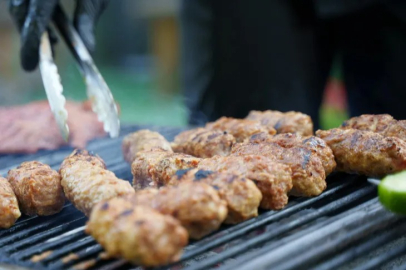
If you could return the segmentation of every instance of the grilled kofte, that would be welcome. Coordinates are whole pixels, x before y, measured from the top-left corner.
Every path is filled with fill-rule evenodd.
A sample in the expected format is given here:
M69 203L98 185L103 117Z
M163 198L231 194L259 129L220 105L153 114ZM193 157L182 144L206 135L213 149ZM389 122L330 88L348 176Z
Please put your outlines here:
M256 155L245 155L243 156L229 156L225 157L217 156L208 159L204 159L199 163L198 168L202 170L209 170L223 173L234 174L250 179L255 183L262 194L262 199L259 207L266 209L281 210L288 202L288 194L292 188L292 173L289 166L276 162L264 156Z
M271 136L265 133L260 133L252 136L246 141L253 143L269 143L267 142L275 143L284 148L302 147L310 150L314 153L322 160L323 166L325 170L326 176L333 172L336 166L336 164L333 153L330 147L321 139L317 137L313 136L302 137L302 136L296 133L284 133Z
M354 173L363 174L368 176L379 177L406 169L406 142L398 138L392 137L385 137L375 132L352 129L340 129L320 130L315 133L325 141L333 151L337 164L337 170L349 173Z
M9 228L9 227L13 226L16 221L21 215L19 208L17 199L13 190L8 180L0 176L0 228L5 229Z
M203 128L197 128L191 130L185 131L176 136L172 145L172 149L176 152L192 155L196 157L204 158L208 158L216 155L225 156L229 155L232 146L236 141L233 135L221 130L214 130Z
M230 174L204 170L193 169L178 171L169 184L172 185L177 185L183 182L200 182L208 184L218 191L220 198L227 202L228 215L224 223L229 224L235 224L254 217L258 216L258 208L262 198L262 194L256 186L251 180L242 177L235 174Z
M133 162L131 166L132 173L134 177L133 180L133 185L136 190L147 188L158 188L165 185L178 170L192 168L196 168L201 159L189 155L178 153L171 153L157 149L150 151L143 151L138 153L136 158Z
M124 137L122 144L122 149L124 158L127 162L131 164L134 160L138 152L151 150L156 149L161 149L165 151L172 152L172 149L169 142L160 134L158 132L154 132L149 130L140 130L130 134Z
M251 111L245 119L259 121L262 125L276 129L277 133L297 133L303 136L308 136L313 134L313 123L310 116L299 112L292 111L284 113L277 111L268 110L263 112L259 111Z
M27 215L38 215L42 216L51 215L59 212L62 208L65 202L65 198L61 184L61 178L58 172L52 169L47 165L34 160L30 162L25 162L16 168L9 171L8 174L8 179L18 200L21 212Z
M178 220L187 230L191 238L195 239L199 239L208 234L218 229L227 217L227 209L226 202L220 198L218 193L214 188L207 184L203 183L187 182L183 182L176 186L171 186L163 187L158 190L152 190L150 189L138 191L135 197L137 200L134 204L153 208L163 214L171 215Z
M316 196L322 193L326 187L326 176L322 161L320 159L317 155L310 150L302 147L284 148L275 143L243 143L234 145L232 151L232 155L242 156L247 155L258 155L265 156L276 162L286 164L291 168L293 187L290 193L291 195L308 197L312 196Z
M105 164L100 157L91 154L87 151L83 150L76 150L64 160L61 165L60 172L62 179L61 183L66 196L73 204L78 209L87 215L89 215L92 209L98 202L130 193L136 193L129 182L117 178L113 172L106 170Z
M125 259L133 263L145 266L157 266L167 264L176 261L180 258L183 248L188 243L188 235L185 229L173 217L161 214L151 208L147 207L134 205L133 199L134 193L123 197L113 198L109 200L100 202L96 204L91 214L86 228L86 232L94 237L106 251L109 256Z
M396 120L391 116L387 114L381 114L375 115L369 114L365 114L360 116L352 118L346 121L342 124L341 128L348 129L354 129L368 131L372 131L380 134L386 137L396 137L406 141L406 120Z
M226 117L222 117L214 122L208 123L205 128L216 130L221 130L229 133L234 136L237 142L241 142L253 135L257 133L264 132L271 134L276 134L276 130L273 127L261 125L258 121L254 121L245 119L239 119Z

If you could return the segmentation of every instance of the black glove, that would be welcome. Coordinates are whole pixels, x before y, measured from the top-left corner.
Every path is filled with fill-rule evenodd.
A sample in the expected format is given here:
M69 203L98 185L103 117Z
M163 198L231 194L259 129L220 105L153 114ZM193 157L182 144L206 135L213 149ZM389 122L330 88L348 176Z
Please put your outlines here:
M24 70L29 71L35 70L38 65L39 59L39 49L41 37L45 30L49 31L51 42L53 45L57 41L55 36L49 28L49 24L54 10L60 0L8 0L10 13L14 20L21 35L21 49L20 54L21 64ZM107 6L108 0L77 0L74 18L74 25L90 52L94 51L95 45L94 28L100 15Z

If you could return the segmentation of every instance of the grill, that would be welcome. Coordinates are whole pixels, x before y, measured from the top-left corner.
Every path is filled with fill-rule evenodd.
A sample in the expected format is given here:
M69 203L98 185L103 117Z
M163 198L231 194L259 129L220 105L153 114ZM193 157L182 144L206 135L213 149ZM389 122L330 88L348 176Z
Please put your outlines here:
M234 226L224 226L217 232L199 241L192 242L186 248L181 261L172 265L156 269L190 270L217 269L321 269L406 269L406 218L389 213L381 207L376 197L376 188L368 183L365 177L342 174L334 174L328 177L328 189L319 196L312 198L292 198L286 208L281 211L262 211L258 217ZM89 236L84 233L84 228L87 218L68 202L59 214L46 217L30 217L24 216L9 230L0 230L0 269L13 269L10 265L36 269L100 269L104 270L117 269L143 269L119 260L108 259L104 256L103 249ZM105 161L109 169L115 172L117 176L123 179L131 180L130 166L123 161L121 150L121 141L123 135L141 128L148 128L159 132L170 140L182 130L178 128L168 128L145 126L127 126L122 129L122 136L117 139L102 139L91 142L88 149L100 155ZM63 158L71 152L72 148L64 148L56 151L44 151L31 155L14 155L0 156L0 174L4 176L8 170L27 160L37 160L48 164L57 170Z

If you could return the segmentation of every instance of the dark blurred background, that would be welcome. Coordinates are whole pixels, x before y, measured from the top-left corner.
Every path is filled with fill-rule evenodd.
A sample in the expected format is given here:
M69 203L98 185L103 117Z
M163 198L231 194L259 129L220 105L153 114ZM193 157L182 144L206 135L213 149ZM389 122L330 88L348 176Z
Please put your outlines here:
M115 3L110 5L101 19L97 29L97 50L95 54L95 61L111 89L121 108L121 120L125 123L146 123L160 125L182 126L187 124L187 110L182 99L179 70L180 60L180 35L179 18L180 0L114 0ZM25 73L20 69L18 55L19 46L18 37L7 11L7 1L0 1L0 106L22 104L32 101L46 98L39 72ZM338 125L347 117L345 91L340 66L340 58L338 54L331 70L331 77L326 85L323 105L321 109L321 128L330 128ZM64 87L64 93L67 98L78 100L86 99L84 84L73 60L64 44L60 42L56 50L56 59ZM73 0L62 1L67 9L71 9Z

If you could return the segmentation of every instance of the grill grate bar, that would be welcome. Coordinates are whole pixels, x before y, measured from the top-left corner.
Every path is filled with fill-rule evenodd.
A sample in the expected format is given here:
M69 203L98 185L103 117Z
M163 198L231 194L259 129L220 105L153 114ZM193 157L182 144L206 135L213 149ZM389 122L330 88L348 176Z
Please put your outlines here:
M20 260L25 260L31 258L32 256L40 254L45 252L48 251L56 249L58 250L63 246L65 250L65 248L67 243L70 243L74 241L79 240L85 236L84 232L80 231L62 238L60 241L56 241L41 243L33 246L25 250L15 254L11 256L15 259Z
M391 226L391 230L384 229L379 232L373 234L373 237L352 248L346 250L342 252L333 258L326 260L315 267L314 270L323 270L336 269L341 266L350 261L362 256L375 249L401 236L406 234L406 227L403 222L398 222Z
M373 270L378 269L378 267L392 260L401 255L402 255L406 254L406 245L405 243L403 244L393 248L387 252L384 256L379 256L372 259L364 263L363 265L356 268L353 270L369 270L369 269Z
M49 239L49 238L58 235L56 234L61 234L66 231L83 225L85 221L85 217L82 217L68 222L42 233L36 235L30 236L30 237L6 246L3 248L4 252L10 253L12 252L16 252L22 249L23 248L27 249L26 248L35 244L41 241Z
M197 247L185 252L184 256L182 257L182 261L190 259L195 256L231 241L268 224L275 222L292 215L316 203L325 199L329 199L330 196L344 190L349 187L354 187L350 180L343 183L338 183L317 197L306 199L301 198L302 202L286 208L282 211L278 212L270 211L265 213L258 217L231 227L219 233L223 237L215 239L211 239L214 237L210 237L208 239L204 240L205 244ZM217 234L213 236L218 238Z
M276 228L272 231L242 243L239 245L231 248L216 256L209 258L193 268L195 270L203 270L208 268L236 255L241 254L248 250L264 243L280 235L304 225L321 217L338 211L342 208L347 207L357 202L366 197L372 197L376 188L372 186L367 186L355 192L340 199L330 203L313 212L308 213L281 227Z
M68 254L72 254L76 257L75 258L71 260L64 261L64 258L69 256L69 255L64 257L57 261L49 264L48 267L51 269L63 269L84 261L91 258L92 257L97 257L98 254L103 251L103 249L99 244L95 244L95 245L90 246L80 250L74 253L70 253Z

